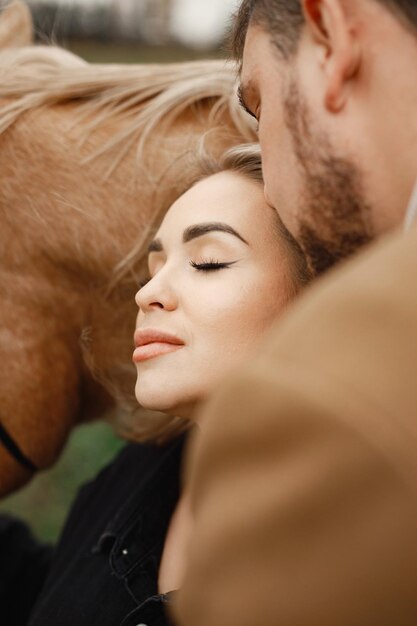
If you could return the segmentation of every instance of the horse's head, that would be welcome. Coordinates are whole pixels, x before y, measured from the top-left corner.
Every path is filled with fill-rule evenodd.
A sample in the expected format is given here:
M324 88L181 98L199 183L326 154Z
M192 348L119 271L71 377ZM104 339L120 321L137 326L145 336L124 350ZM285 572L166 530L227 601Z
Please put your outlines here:
M203 133L208 130L213 151L220 151L236 143L255 139L251 122L239 112L234 96L235 72L223 62L200 62L162 66L91 66L54 49L30 48L0 53L0 173L0 247L3 256L0 265L1 302L0 309L0 423L6 433L0 441L0 496L17 488L33 475L31 464L40 470L54 464L74 424L99 416L114 404L122 386L133 389L135 371L131 363L133 327L136 314L134 295L145 268L147 246L157 222L174 199L190 184L192 157ZM28 463L16 458L6 440L11 437ZM134 437L145 439L150 433L141 425Z
M9 48L14 48L26 46L31 44L33 39L33 25L30 11L27 5L22 2L15 0L4 9L0 14L0 49Z

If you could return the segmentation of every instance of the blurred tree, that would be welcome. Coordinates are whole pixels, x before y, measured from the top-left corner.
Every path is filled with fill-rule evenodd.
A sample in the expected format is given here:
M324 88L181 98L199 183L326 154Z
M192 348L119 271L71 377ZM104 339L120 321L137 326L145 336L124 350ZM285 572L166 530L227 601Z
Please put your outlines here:
M170 28L171 20L172 0L111 0L86 3L81 0L58 4L56 0L26 0L31 8L34 20L36 32L40 40L85 39L123 41L127 40L161 45L168 43L171 39Z
M171 39L170 32L170 28L172 4L172 0L112 0L111 7L112 19L113 27L117 35L130 40L141 40L155 44L165 44Z

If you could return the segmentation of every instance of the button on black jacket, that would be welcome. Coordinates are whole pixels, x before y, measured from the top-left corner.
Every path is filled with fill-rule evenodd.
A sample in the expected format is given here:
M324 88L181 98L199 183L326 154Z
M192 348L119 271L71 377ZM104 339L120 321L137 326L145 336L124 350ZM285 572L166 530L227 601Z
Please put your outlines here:
M115 460L92 482L82 488L73 506L59 543L55 551L38 545L23 525L6 517L0 518L0 607L1 623L10 626L135 626L142 623L148 626L167 626L170 622L164 613L170 597L158 595L157 580L162 551L169 522L179 497L179 472L183 442L183 437L164 447L136 445L127 445Z

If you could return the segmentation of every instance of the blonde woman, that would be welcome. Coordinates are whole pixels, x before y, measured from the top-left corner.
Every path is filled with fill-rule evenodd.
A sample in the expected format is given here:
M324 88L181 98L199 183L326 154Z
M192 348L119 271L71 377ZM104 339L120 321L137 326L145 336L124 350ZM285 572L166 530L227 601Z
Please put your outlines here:
M149 279L137 293L138 314L133 359L137 369L136 398L142 406L171 416L166 428L169 433L186 430L195 423L198 407L228 372L251 356L260 337L310 278L301 250L283 227L276 212L265 203L259 148L251 145L232 149L218 162L202 158L195 184L170 207L149 248ZM135 626L139 624L162 626L169 623L164 611L171 593L180 587L187 543L192 527L187 507L180 494L180 466L185 435L177 435L163 446L152 444L129 444L114 462L79 493L29 622L30 626L57 624L61 626ZM160 425L155 417L155 434L160 435Z

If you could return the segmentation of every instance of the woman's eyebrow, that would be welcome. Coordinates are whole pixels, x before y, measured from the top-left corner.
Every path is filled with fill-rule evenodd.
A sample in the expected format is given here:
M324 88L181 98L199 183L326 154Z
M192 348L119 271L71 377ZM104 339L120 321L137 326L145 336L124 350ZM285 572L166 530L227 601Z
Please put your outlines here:
M247 245L249 244L239 233L228 224L217 222L210 222L191 226L186 229L183 234L183 243L187 243L210 232L224 232L233 235ZM148 254L155 252L162 252L164 248L161 239L156 239L151 241L148 248Z
M210 222L208 223L203 223L191 226L186 229L183 234L183 242L186 243L194 239L205 235L211 232L224 232L232 235L236 237L240 240L247 245L249 245L247 241L234 229L229 225L224 223L218 222Z

